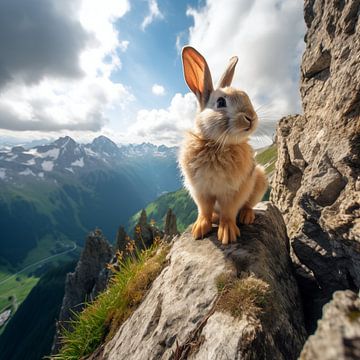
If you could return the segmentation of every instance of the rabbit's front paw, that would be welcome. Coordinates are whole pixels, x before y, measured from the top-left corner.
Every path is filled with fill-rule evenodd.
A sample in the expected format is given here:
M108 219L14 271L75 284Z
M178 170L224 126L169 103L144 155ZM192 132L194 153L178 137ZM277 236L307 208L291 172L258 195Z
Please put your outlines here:
M255 219L255 212L250 208L243 208L242 210L241 208L239 215L239 219L240 223L247 225L253 223Z
M202 238L208 233L212 230L212 226L211 219L207 218L203 216L199 215L195 223L193 224L192 229L192 234L196 240Z
M221 220L219 225L218 232L218 239L225 245L229 243L230 242L236 242L237 235L238 236L240 236L240 231L235 222L231 220Z

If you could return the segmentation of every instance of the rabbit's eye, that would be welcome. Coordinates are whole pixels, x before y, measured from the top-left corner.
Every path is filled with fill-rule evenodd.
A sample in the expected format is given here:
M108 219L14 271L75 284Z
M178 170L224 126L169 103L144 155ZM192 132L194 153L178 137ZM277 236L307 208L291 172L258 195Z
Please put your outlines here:
M216 102L217 106L217 108L222 108L226 107L226 101L224 97L219 97Z

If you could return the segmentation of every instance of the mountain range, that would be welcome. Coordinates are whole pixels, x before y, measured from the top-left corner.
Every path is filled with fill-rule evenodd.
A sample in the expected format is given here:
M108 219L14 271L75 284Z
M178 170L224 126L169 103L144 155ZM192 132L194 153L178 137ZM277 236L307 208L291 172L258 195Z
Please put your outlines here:
M87 232L98 225L110 241L115 237L115 233L119 224L126 224L130 216L163 193L178 189L181 183L176 163L176 148L172 148L145 143L138 145L125 145L119 146L105 136L96 137L90 144L80 144L67 136L45 145L40 145L29 148L19 146L0 150L0 225L2 229L2 239L0 243L0 268L14 269L26 265L46 256L63 251L74 243L81 245Z

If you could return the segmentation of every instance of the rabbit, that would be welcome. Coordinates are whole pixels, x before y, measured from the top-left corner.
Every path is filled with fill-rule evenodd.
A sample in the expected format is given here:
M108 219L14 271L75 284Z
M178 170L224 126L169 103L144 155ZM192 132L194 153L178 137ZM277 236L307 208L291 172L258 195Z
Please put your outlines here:
M230 87L233 77L238 58L233 56L219 82L218 87L214 90L210 71L207 63L203 56L193 47L185 46L182 51L183 70L185 81L197 98L200 110L195 117L195 127L187 133L179 152L179 163L185 186L196 203L198 210L198 217L192 227L192 233L195 239L202 238L212 230L212 222L217 217L219 221L217 235L222 244L234 243L241 234L236 222L238 214L240 222L244 224L252 224L256 218L253 208L262 198L268 186L268 182L263 168L255 163L253 148L248 143L248 138L256 129L258 122L258 117L247 94L243 91Z

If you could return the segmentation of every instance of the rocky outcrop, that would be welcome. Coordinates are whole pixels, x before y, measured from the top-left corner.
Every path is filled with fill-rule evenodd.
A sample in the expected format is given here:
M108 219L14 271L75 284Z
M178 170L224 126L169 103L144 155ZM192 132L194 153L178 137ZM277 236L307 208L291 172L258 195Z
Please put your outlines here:
M218 241L215 233L202 240L195 241L188 231L174 241L168 257L169 264L156 279L143 302L131 317L121 326L113 339L93 355L91 359L237 359L296 359L300 352L306 337L297 285L292 274L291 262L288 254L289 246L284 222L278 209L270 203L265 203L256 211L257 217L254 225L241 226L241 237L237 243L224 247Z
M180 234L179 233L177 228L177 224L176 217L175 213L169 208L166 214L165 218L164 231L164 235L168 238L170 239L176 235Z
M319 322L317 330L315 334L309 337L301 353L300 360L337 360L360 359L360 299L357 294L348 290L335 292L331 302L324 306L324 311L322 319Z
M290 116L281 120L277 129L278 159L272 185L271 199L279 208L284 216L292 247L292 258L298 267L297 272L301 284L306 295L305 301L310 309L318 315L322 305L330 299L333 292L340 289L349 289L358 290L360 286L360 142L360 29L359 20L360 0L345 1L305 0L305 19L308 29L306 36L306 48L301 65L301 92L304 115Z
M104 267L112 259L112 248L99 229L94 230L96 231L90 232L85 242L85 245L80 257L79 261L73 273L68 273L65 282L65 292L57 326L57 331L52 351L55 353L58 351L60 344L59 336L62 328L69 328L69 321L72 317L73 313L80 312L84 307L86 301L91 301L97 293L105 289L108 277L104 272Z
M115 243L115 251L119 250L120 251L124 250L126 246L126 244L129 240L129 238L123 226L120 226L118 229L116 236Z
M163 232L158 229L154 224L149 224L147 220L147 215L145 210L143 209L141 212L139 220L135 227L134 232L134 239L137 247L140 248L144 247L149 247L153 244L154 240L158 237L159 239L163 237Z

